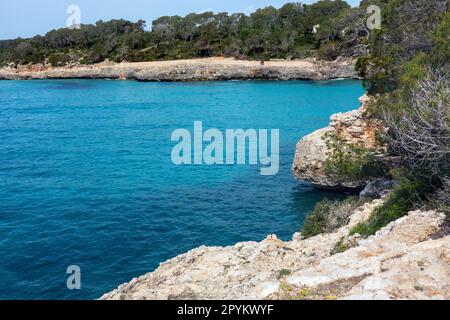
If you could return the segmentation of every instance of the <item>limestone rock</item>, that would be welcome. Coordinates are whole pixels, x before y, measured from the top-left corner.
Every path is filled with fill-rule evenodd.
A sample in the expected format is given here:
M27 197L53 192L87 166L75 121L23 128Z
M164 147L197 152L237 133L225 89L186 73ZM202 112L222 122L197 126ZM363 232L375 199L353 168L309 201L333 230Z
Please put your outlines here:
M331 116L331 121L328 127L316 131L304 137L298 142L292 168L293 173L296 178L307 181L318 187L335 189L348 188L360 188L366 185L369 181L364 179L360 180L344 180L331 176L325 172L324 164L331 150L327 147L326 139L327 135L334 134L349 143L355 144L368 149L378 154L382 154L385 147L378 142L376 137L378 132L382 132L384 129L383 125L378 121L367 119L364 114L369 98L365 95L360 98L362 105L359 109L344 113L338 113Z
M101 299L285 299L290 298L313 299L396 299L400 298L413 299L450 299L450 236L429 240L444 225L445 215L434 211L415 211L381 229L377 234L366 239L348 235L351 227L368 218L375 209L383 203L384 199L377 199L360 207L354 211L350 218L349 224L329 234L322 234L306 239L297 238L288 242L280 241L275 235L271 235L261 242L243 242L227 247L200 247L162 263L155 271L135 279L102 296ZM353 242L354 247L342 253L331 255L333 247L343 239Z
M70 65L62 67L52 67L48 65L35 65L17 66L13 65L0 69L0 79L40 79L51 78L55 79L70 78L104 78L119 79L122 75L128 79L134 79L142 81L192 81L215 80L246 79L287 80L301 79L322 80L342 78L358 78L354 65L354 59L341 58L334 61L322 61L314 59L307 59L291 61L267 61L263 67L256 61L237 60L230 58L213 57L212 58L165 61L141 62L129 63L131 62L114 63L107 61L92 65Z
M336 187L340 185L337 181L324 173L324 159L326 159L328 148L326 144L325 136L333 130L327 126L326 128L320 129L302 138L297 145L292 169L295 177L301 180L306 180L317 186L328 187Z
M435 240L428 240L444 223L445 215L432 211L413 211L406 216L381 229L376 235L364 240L359 241L358 247L352 248L343 253L325 259L315 266L298 272L288 277L287 282L295 287L304 287L333 286L333 283L358 279L357 283L347 292L341 293L341 298L346 299L421 299L450 298L450 236Z

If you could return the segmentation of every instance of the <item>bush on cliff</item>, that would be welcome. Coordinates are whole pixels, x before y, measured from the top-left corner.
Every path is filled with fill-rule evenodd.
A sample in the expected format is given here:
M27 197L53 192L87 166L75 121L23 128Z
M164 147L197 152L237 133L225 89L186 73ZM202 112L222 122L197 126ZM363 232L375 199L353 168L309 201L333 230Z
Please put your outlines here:
M435 192L430 198L429 208L441 211L445 213L449 222L449 226L450 224L450 177L446 177L442 179L442 187Z
M418 208L423 201L427 201L427 198L435 191L432 181L423 177L412 177L408 178L405 178L391 193L383 205L375 209L367 222L357 224L350 232L351 235L358 233L364 237L375 234L377 231L391 222L405 215L409 211L415 208Z
M417 82L411 92L412 99L401 102L407 104L402 107L397 107L386 109L382 108L384 122L389 128L389 134L387 138L390 148L390 154L397 158L397 164L403 168L405 173L404 181L390 194L384 205L374 211L368 222L360 224L353 229L351 233L359 233L364 236L372 235L382 227L404 215L410 210L425 202L430 201L437 210L448 211L448 184L450 168L450 91L448 79L442 76L428 75L424 79ZM392 94L380 101L385 102L392 98Z
M372 33L369 46L371 54L361 58L358 67L364 77L365 85L370 94L391 92L400 88L405 65L420 54L425 54L430 57L440 55L442 60L442 56L449 55L444 51L448 46L448 13L449 7L448 0L392 0L382 7L382 29ZM427 60L431 62L435 58Z
M450 172L450 64L449 47L450 23L449 2L445 0L428 1L424 0L394 0L388 2L383 9L382 30L372 34L370 44L370 55L359 58L357 67L368 91L378 97L368 110L368 114L383 121L388 129L388 134L383 137L389 144L389 155L398 159L397 165L402 167L406 173L403 181L389 196L385 204L374 211L368 222L360 224L351 231L367 236L372 234L390 222L404 215L410 210L431 201L439 210L445 210L446 183Z
M337 179L345 181L365 180L372 177L377 177L383 174L382 166L377 162L374 157L373 152L363 147L353 143L350 143L335 134L329 134L325 137L327 146L329 151L324 164L325 173Z
M327 199L323 200L317 204L312 212L307 217L301 230L302 236L308 238L323 233L329 233L347 224L350 216L356 208L360 207L367 200L362 200L355 196L351 196L342 201L334 201Z
M55 67L67 65L66 64L71 61L71 59L70 55L63 53L54 53L49 56L48 61L51 65Z

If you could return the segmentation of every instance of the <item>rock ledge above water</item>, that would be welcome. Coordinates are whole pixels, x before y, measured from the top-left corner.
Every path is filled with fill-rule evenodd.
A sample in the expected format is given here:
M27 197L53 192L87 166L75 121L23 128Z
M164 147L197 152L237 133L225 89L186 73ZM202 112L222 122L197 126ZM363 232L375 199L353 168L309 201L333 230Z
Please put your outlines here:
M379 155L383 154L385 147L377 141L377 133L384 131L383 125L378 121L369 119L365 117L365 111L369 102L367 95L365 95L360 98L362 104L359 109L343 113L338 113L331 116L329 126L318 130L304 137L298 142L292 168L293 173L296 178L307 181L318 187L333 189L354 188L363 188L370 180L344 180L327 174L325 167L325 163L328 156L331 151L326 141L330 135L335 135L347 143L358 145L374 152Z
M445 215L434 211L415 211L381 229L377 234L366 239L360 239L357 235L349 236L349 230L358 223L366 220L375 209L383 203L384 199L378 199L355 210L351 216L348 224L332 233L319 235L306 239L296 234L293 240L285 242L272 235L260 242L242 242L229 247L200 247L162 263L156 270L133 280L102 296L101 299L286 299L296 298L312 299L450 299L450 235L433 240L431 236L435 234L444 226ZM333 250L340 241L352 247L343 253L333 254Z

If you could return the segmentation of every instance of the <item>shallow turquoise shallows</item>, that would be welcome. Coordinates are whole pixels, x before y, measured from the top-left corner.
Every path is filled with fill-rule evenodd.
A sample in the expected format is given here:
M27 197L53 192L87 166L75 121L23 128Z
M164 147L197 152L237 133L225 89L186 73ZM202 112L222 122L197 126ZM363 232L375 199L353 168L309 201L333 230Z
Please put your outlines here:
M297 141L306 134L326 125L331 114L356 108L363 89L359 81L299 82L255 82L143 83L131 81L84 80L40 80L36 81L0 81L0 299L93 299L135 277L154 270L161 262L200 245L231 245L238 241L261 240L269 234L276 234L283 239L288 239L301 227L307 213L324 197L339 197L343 195L317 190L294 179L290 172ZM193 131L194 120L202 120L204 128L280 129L280 172L274 176L260 176L260 166L175 166L171 160L171 132L180 127ZM81 269L81 290L68 290L66 270L69 265L78 265Z

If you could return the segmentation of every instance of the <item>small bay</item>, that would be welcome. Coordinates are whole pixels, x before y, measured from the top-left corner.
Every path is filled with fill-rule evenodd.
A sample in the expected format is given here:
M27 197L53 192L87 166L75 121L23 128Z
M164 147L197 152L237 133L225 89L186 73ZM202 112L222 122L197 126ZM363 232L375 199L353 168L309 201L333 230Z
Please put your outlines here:
M135 277L154 270L159 263L200 245L231 245L240 241L260 241L271 233L286 241L300 229L307 214L323 198L342 198L342 194L316 189L293 178L291 172L296 143L305 135L328 124L331 114L355 109L364 90L360 81L352 80L326 81L245 81L178 83L150 83L130 81L84 80L36 80L32 81L0 81L0 284L0 299L94 299ZM175 166L171 160L171 151L175 143L171 141L171 133L178 128L192 129L196 120L202 121L204 128L233 129L280 129L280 170L276 176L260 176L260 165L194 166ZM66 267L77 264L81 269L81 290L68 290L66 286Z

